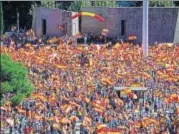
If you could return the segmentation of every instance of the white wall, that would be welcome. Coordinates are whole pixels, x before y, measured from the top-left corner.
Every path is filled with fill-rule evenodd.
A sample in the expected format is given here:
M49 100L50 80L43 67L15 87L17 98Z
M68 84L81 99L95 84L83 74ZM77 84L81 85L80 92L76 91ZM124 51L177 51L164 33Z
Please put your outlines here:
M78 32L79 34L79 18L78 17L74 19L72 19L72 36L75 36ZM72 16L78 14L77 12L72 12Z

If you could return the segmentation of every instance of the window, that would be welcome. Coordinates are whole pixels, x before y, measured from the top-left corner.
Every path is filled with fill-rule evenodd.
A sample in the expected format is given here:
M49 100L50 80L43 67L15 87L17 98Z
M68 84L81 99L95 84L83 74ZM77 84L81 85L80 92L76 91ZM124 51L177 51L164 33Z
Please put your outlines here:
M121 20L121 34L123 37L126 33L126 21L125 20Z
M46 19L42 19L42 34L45 35L46 35Z

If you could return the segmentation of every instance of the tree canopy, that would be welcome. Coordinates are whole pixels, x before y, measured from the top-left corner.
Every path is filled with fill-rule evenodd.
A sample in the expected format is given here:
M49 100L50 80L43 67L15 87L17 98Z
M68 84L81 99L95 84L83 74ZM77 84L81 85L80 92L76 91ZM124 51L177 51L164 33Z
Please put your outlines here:
M142 1L53 1L47 0L45 1L3 1L2 4L3 10L1 10L1 1L0 4L0 28L1 26L3 27L2 15L1 15L3 12L4 20L4 31L7 31L12 25L16 25L17 23L17 12L19 12L20 18L19 16L20 28L31 28L32 22L32 10L34 5L39 6L51 8L57 8L65 10L78 11L82 10L81 9L81 7L116 7L138 7L142 6ZM173 1L150 1L149 4L150 7L162 7L175 6L179 6L179 2L177 1L171 2Z
M2 97L8 93L10 93L12 97L10 98L13 105L17 105L21 103L25 97L30 95L34 88L30 81L29 82L28 75L28 71L26 67L21 64L17 62L13 62L10 58L10 57L5 54L1 54L1 69L0 73L1 77L0 83L1 85L1 89L0 96L2 100L4 98Z

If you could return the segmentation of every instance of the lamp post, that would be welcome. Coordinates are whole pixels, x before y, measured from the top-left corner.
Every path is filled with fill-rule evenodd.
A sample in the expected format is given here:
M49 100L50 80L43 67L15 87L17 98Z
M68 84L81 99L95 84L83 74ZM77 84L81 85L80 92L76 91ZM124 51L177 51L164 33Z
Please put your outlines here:
M2 2L0 0L0 35L3 34L4 27L3 22L3 11Z
M19 34L19 12L17 10L17 31Z
M147 0L143 0L143 19L142 24L143 22L143 26L142 31L143 29L142 34L142 46L144 57L147 57L148 55L148 44L149 46L148 41L148 9L149 1Z

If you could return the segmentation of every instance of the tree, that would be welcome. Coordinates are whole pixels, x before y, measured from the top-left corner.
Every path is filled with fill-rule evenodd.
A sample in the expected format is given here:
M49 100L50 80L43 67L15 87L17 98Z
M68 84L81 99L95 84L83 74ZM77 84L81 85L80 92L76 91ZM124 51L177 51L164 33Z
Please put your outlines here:
M107 2L107 6L110 7L117 7L117 2L115 1L105 1L103 2Z
M142 5L142 1L136 1L135 3L136 5L134 6L138 7L141 7Z
M51 9L55 8L55 1L49 1L51 0L47 1L43 1L45 0L41 1L41 5L42 7L53 8Z
M70 7L71 11L77 12L81 11L82 3L82 1L74 1L71 5Z
M69 8L73 2L74 1L64 1L66 2L61 1L57 1L55 2L56 8L57 8L65 10L69 10Z
M117 2L115 1L91 1L89 6L96 7L117 7Z
M2 2L0 0L0 34L3 34L4 27L3 24L3 15Z
M15 62L13 62L10 58L10 57L5 54L1 54L1 70L0 74L1 78L0 82L1 86L1 90L0 95L1 99L3 99L3 95L5 95L8 93L9 93L13 96L10 98L13 105L17 105L21 103L25 97L29 96L33 90L34 88L33 86L28 79L28 73L27 68L22 65L22 64Z
M174 1L174 5L177 6L179 6L179 1Z
M116 2L118 7L141 7L142 5L142 1L118 1ZM167 1L149 1L149 6L152 7L165 7L169 6L169 7L174 5L174 2L176 6L177 4L177 2Z
M31 1L4 1L2 2L3 4L3 10L4 22L5 26L4 29L5 31L11 28L12 25L16 25L17 23L17 11L18 11L20 16L19 17L19 22L20 28L31 28L32 24L32 13L31 15L30 11L32 7L33 2Z
M90 1L82 1L82 7L89 7L90 3Z
M133 1L117 1L116 3L118 7L132 7L136 6L136 1L132 2Z
M169 7L174 5L175 4L171 1L150 1L149 4L150 7Z

